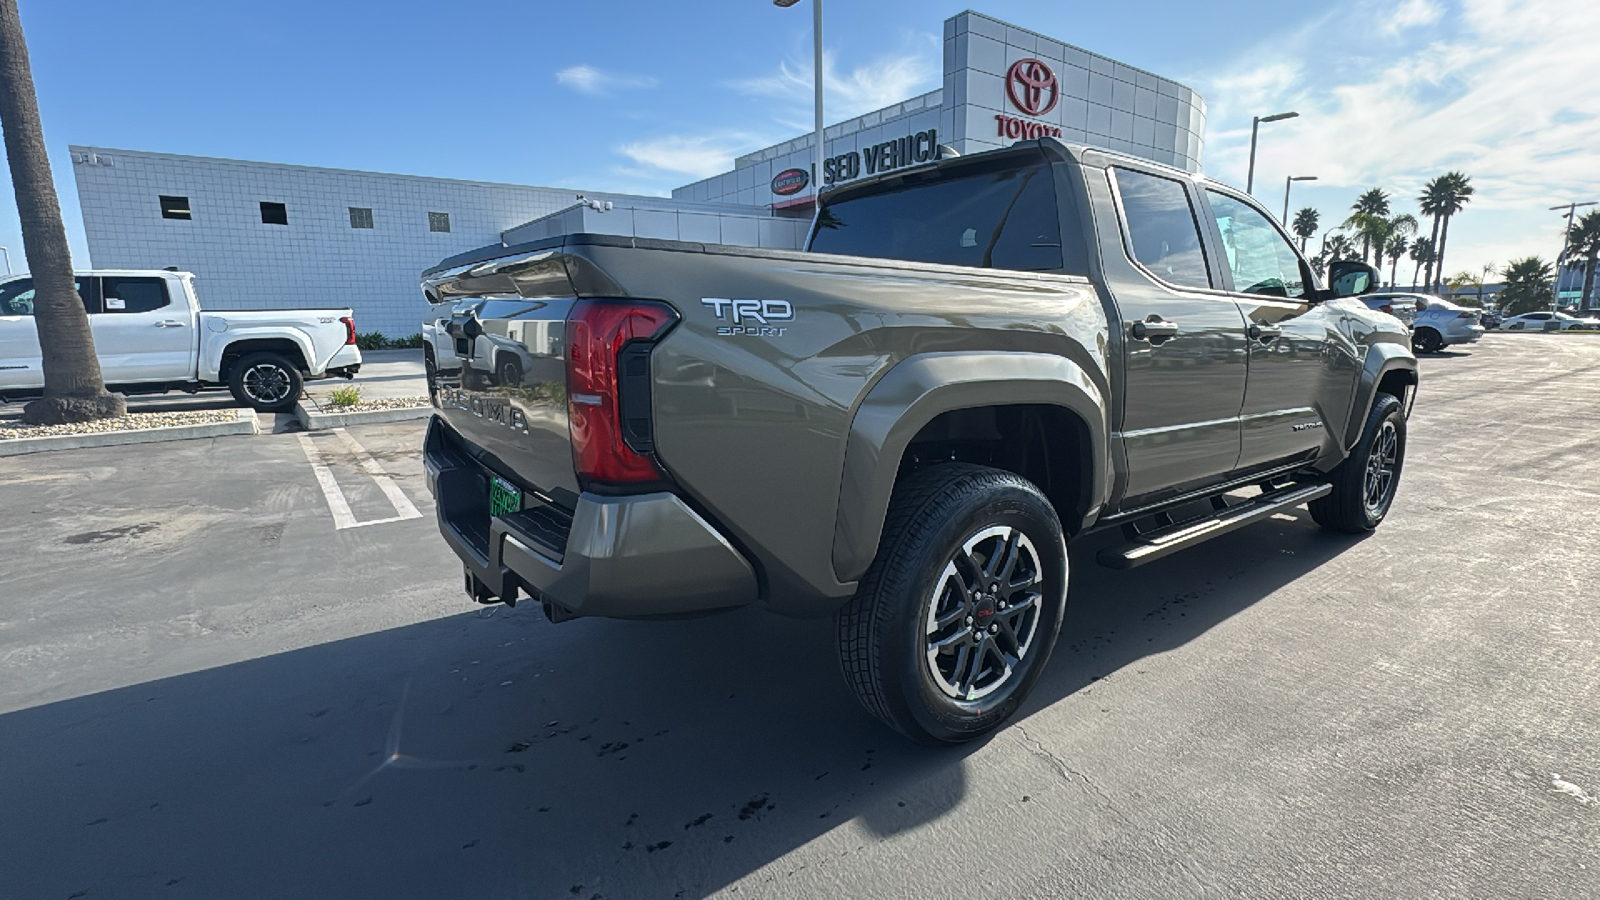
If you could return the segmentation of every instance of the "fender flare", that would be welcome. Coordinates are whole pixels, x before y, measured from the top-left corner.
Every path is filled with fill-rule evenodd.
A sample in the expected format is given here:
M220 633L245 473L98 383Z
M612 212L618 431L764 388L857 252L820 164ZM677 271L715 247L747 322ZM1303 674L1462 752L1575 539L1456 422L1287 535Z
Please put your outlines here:
M219 378L222 360L227 354L228 348L241 342L255 340L289 340L299 349L310 374L320 375L328 360L318 360L313 344L307 335L298 329L278 327L247 327L239 329L231 328L217 335L206 355L200 362L200 373L202 380L214 381Z
M860 579L875 556L900 463L912 438L939 414L956 409L1016 405L1060 406L1078 418L1088 431L1091 472L1088 501L1091 515L1104 501L1109 481L1107 474L1107 412L1101 389L1079 364L1062 356L1023 352L940 352L912 356L897 364L872 387L857 408L850 424L837 508L832 560L836 577L842 584ZM1065 522L1069 530L1079 523Z
M1418 383L1417 359L1406 345L1396 342L1385 342L1369 345L1363 364L1341 442L1344 450L1348 452L1359 441L1366 418L1375 400L1378 387L1384 377L1392 372L1403 371L1408 373L1410 384L1415 388ZM1409 415L1409 403L1406 410Z

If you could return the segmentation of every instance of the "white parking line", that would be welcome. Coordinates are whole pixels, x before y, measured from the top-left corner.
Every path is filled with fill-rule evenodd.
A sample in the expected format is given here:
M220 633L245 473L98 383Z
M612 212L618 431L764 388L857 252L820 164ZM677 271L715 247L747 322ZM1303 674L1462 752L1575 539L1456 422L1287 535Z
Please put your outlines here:
M349 449L361 468L374 482L394 506L397 516L361 522L357 521L331 470L313 441L306 433L296 434L330 509L336 530L341 530L420 518L421 514L375 458L358 442L341 428L334 429Z
M422 517L420 513L383 468L379 462L343 428L335 428L334 430L356 457L361 467L374 481L394 507L397 514L395 520L401 520Z
M332 514L336 530L356 527L357 523L349 506L331 471L323 461L321 455L310 438L305 433L298 433L297 437L310 464Z

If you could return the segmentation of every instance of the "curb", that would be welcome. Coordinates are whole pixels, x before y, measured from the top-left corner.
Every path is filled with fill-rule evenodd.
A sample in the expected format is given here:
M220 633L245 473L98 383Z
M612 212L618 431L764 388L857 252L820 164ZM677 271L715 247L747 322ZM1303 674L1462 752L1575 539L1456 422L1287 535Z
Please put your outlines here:
M433 406L426 406L338 413L326 413L310 409L303 402L295 404L294 415L304 428L311 431L366 424L375 424L417 420L427 418L433 414Z
M46 451L90 448L238 435L254 435L260 432L259 418L253 410L239 408L233 421L187 425L165 426L156 428L14 439L0 441L0 457L5 457Z

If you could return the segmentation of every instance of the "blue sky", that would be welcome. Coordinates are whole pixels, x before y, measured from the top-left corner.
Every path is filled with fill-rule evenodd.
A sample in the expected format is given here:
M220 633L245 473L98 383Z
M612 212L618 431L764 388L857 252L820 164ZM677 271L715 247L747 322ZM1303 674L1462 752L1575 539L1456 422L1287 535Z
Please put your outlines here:
M732 156L798 135L810 122L810 11L808 2L784 11L763 0L456 2L145 2L20 0L56 179L78 265L87 259L66 146L78 144L624 192L657 193L730 167ZM1243 184L1251 115L1296 108L1302 118L1263 127L1256 193L1277 210L1286 174L1317 174L1319 182L1295 187L1294 204L1320 207L1325 225L1339 221L1360 189L1382 185L1409 211L1424 179L1455 167L1474 177L1479 196L1451 227L1449 268L1452 272L1535 252L1550 259L1560 247L1560 221L1545 208L1570 199L1600 199L1600 93L1589 87L1600 6L1595 0L1356 0L1335 6L1279 2L1086 4L989 0L975 9L1184 82L1209 100L1204 169L1219 180ZM940 86L941 21L967 4L877 0L870 3L829 0L825 28L830 123ZM0 240L21 263L21 246L8 179L0 206Z

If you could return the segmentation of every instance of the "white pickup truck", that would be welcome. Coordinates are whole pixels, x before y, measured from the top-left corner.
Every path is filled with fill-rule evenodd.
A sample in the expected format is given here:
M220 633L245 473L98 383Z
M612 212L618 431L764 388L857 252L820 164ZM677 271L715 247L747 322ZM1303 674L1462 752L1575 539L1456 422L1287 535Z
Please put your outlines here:
M107 388L124 393L155 393L227 387L239 403L267 412L293 408L305 380L333 376L354 377L362 362L351 308L203 311L195 293L193 273L170 270L102 270L76 274L76 286L89 315L95 346ZM29 276L0 280L0 402L38 395L43 386L40 348L33 313L34 285Z

